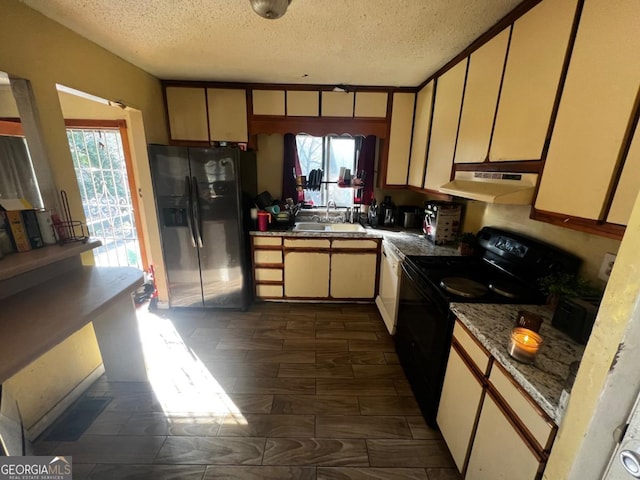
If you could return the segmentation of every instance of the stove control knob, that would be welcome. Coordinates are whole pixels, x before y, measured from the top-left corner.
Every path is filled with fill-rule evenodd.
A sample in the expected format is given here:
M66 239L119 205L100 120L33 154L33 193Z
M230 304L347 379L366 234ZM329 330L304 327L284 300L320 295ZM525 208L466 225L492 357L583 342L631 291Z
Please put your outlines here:
M640 456L637 452L630 450L623 450L620 454L620 459L624 467L630 475L636 478L640 478Z

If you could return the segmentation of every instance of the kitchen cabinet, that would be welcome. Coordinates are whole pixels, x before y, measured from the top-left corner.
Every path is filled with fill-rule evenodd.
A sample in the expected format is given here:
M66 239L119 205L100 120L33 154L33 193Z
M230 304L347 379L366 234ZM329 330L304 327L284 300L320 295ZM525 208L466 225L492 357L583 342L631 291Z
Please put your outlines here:
M411 152L409 165L408 184L415 187L422 188L430 129L431 115L433 102L434 86L435 82L431 81L420 90L417 95L414 118L413 135L411 145Z
M283 270L282 237L266 237L252 236L251 240L253 267L253 275L255 287L255 296L258 298L282 298L284 294L284 277Z
M384 92L356 92L355 97L355 103L354 116L357 117L382 118L386 118L387 112L388 93Z
M450 181L455 149L464 86L465 82L468 59L464 59L442 75L437 81L433 116L427 160L426 172L423 185L425 189L438 191L439 187Z
M288 90L286 93L286 102L287 116L306 116L315 117L319 116L319 97L320 93L317 91L300 91Z
M533 160L541 159L544 145L558 88L576 9L577 0L544 0L514 23L503 80L489 156L490 161Z
M207 120L207 109L205 89L196 87L166 87L165 91L170 132L170 136L172 140L192 141L209 141L209 132Z
M387 164L386 185L407 185L407 180L412 134L413 120L414 116L415 94L399 92L393 94L393 99L389 140L389 150ZM421 187L421 183L416 182L415 186ZM418 179L421 182L422 178Z
M244 142L248 142L246 92L244 89L227 89L207 88L207 105L209 121L209 137L211 141Z
M610 195L611 182L621 161L620 154L636 100L640 75L640 62L635 61L640 47L640 36L638 32L638 19L640 15L640 3L636 0L619 0L614 7L607 0L590 0L585 2L550 144L535 205L536 209L592 220L602 220L604 208Z
M610 210L607 218L607 222L617 224L626 225L630 216L635 200L640 192L640 128L636 125L636 130L617 186L615 192Z
M262 115L285 116L285 92L282 90L253 90L252 93L253 115Z
M505 29L470 55L457 143L455 150L455 163L477 163L482 162L487 158L500 87L509 39L510 29Z
M285 296L289 298L325 298L329 296L330 256L328 252L300 252L290 251L285 254L284 263L284 288Z
M331 271L330 294L332 298L351 299L369 299L374 298L376 287L376 270L378 257L376 253L333 253L331 256Z
M321 114L322 117L353 117L354 109L354 92L344 92L322 91Z

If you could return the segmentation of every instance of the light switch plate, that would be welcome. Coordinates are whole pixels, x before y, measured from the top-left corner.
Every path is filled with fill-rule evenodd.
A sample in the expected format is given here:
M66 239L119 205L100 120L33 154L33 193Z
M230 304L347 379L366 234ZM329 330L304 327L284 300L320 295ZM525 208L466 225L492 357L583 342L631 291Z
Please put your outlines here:
M604 281L608 281L612 269L617 255L610 253L606 253L605 255L598 274L598 278Z

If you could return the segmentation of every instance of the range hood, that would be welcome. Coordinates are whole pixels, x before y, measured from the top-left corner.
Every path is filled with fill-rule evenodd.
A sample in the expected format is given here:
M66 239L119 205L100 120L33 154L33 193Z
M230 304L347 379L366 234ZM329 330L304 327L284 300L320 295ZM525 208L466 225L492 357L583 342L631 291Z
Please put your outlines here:
M491 203L499 204L530 205L532 202L538 175L529 173L477 172L467 171L458 171L454 180L440 187L439 192L459 197Z

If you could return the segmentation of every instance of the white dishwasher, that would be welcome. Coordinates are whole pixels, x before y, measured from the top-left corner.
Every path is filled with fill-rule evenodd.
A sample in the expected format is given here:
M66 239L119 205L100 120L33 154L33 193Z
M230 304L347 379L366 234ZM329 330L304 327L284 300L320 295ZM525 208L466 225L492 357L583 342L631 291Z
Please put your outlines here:
M379 292L375 301L381 315L390 334L395 334L398 309L398 302L402 261L395 251L395 248L386 241L382 241L382 258L380 271Z

